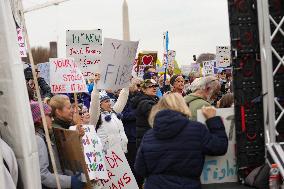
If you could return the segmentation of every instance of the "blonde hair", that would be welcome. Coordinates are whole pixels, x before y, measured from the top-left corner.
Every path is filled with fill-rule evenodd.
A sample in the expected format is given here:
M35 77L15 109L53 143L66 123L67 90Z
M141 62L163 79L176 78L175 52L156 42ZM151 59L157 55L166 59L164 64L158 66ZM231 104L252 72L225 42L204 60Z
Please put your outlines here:
M65 95L57 95L53 96L50 100L49 104L52 109L51 114L54 118L56 116L55 113L57 109L62 110L64 106L66 101L70 101L69 97Z
M183 97L178 93L170 93L165 95L164 95L154 107L153 105L153 107L149 116L149 117L148 121L151 127L153 127L154 121L155 118L157 113L163 110L171 110L179 112L189 117L191 116L191 113Z

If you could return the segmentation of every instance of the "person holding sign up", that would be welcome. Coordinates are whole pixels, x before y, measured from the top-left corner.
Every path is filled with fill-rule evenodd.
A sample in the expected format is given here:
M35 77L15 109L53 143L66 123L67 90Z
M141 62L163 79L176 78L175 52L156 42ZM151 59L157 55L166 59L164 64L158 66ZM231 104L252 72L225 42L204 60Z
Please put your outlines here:
M104 151L107 151L111 147L117 144L121 147L123 152L127 154L127 148L128 140L124 130L123 124L121 120L122 116L121 112L122 112L127 102L129 94L129 88L123 88L120 93L117 101L112 108L110 98L105 91L99 92L95 84L95 89L93 90L92 95L90 110L91 118L92 116L91 122L93 125L97 120L96 126L96 130L98 135L102 142ZM95 82L98 83L100 79L100 75L99 77L97 73L95 76ZM99 120L96 119L96 115L99 115Z
M41 114L40 111L39 103L37 102L31 102L30 104L34 123L37 143L39 159L40 168L40 172L42 187L44 189L50 188L54 188L57 186L56 183L55 175L52 168L50 160L50 156L47 150L47 144L44 132ZM73 176L64 175L61 169L61 167L59 161L58 152L55 143L52 143L53 152L55 157L56 165L59 174L58 175L61 188L83 189L84 183L79 180L79 175ZM52 110L51 109L47 104L43 104L44 112L46 116L47 126L50 131L52 128L52 121L51 114Z
M216 110L212 107L203 107L202 111L206 119L207 127L199 122L189 120L191 114L182 96L177 93L171 93L163 96L158 103L153 107L149 116L149 123L153 129L150 129L144 136L136 157L135 168L136 173L146 178L144 189L159 189L163 188L170 189L201 189L200 176L204 165L205 155L209 155L216 156L225 154L228 147L228 140L221 117L216 116Z

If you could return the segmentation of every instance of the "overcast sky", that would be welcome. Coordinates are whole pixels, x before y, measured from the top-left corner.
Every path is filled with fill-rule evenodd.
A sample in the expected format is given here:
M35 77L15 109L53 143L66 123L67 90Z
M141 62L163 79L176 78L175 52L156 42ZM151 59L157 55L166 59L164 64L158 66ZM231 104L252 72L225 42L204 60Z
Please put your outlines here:
M227 0L128 0L130 29L131 40L139 40L139 51L144 50L159 51L159 57L162 57L163 45L163 40L162 36L164 31L168 30L170 39L169 48L177 51L176 61L180 64L188 64L192 62L192 56L205 52L210 52L215 53L217 45L230 45L228 15ZM80 29L84 30L101 28L103 31L103 37L122 39L122 4L123 0L71 0L56 6L53 6L28 13L26 15L27 26L32 46L48 46L49 41L58 41L59 49L59 56L65 57L65 33L67 29ZM25 8L41 3L46 2L46 0L24 0L24 4Z

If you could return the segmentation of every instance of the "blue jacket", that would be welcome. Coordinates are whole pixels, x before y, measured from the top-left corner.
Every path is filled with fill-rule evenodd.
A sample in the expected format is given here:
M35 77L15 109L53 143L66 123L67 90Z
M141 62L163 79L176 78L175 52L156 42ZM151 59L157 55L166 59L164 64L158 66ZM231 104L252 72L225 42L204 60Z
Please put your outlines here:
M134 94L130 94L126 105L122 113L123 115L122 120L125 132L129 143L136 143L136 118L135 111L132 107L132 103L131 100L134 96Z
M205 155L223 155L226 153L228 145L228 141L223 123L220 117L214 117L206 121L209 131L204 124L190 120L185 116L178 112L170 110L163 110L158 112L154 121L154 128L150 130L145 134L137 154L135 165L135 171L142 176L146 178L144 189L159 189L163 188L172 189L201 189L200 178L204 163Z

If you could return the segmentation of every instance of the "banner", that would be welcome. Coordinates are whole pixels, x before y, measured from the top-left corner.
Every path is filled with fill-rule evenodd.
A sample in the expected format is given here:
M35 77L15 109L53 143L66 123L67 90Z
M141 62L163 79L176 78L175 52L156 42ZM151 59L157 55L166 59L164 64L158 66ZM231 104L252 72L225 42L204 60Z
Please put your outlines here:
M37 64L37 68L40 73L39 72L40 77L44 78L44 80L48 83L46 84L50 85L50 64L48 61L47 63L43 63Z
M133 174L131 171L130 167L125 156L124 152L122 151L120 146L115 146L108 150L108 151L106 155L105 156L105 160L107 168L108 174L108 179L106 180L100 180L96 183L94 188L107 189L117 189L121 188L126 189L139 189Z
M87 167L85 163L84 154L83 155L82 144L78 132L68 130L59 128L53 128L53 131L56 142L56 144L58 151L58 155L60 159L61 168L62 168L64 172L65 170L72 171L73 175L74 175L79 172L84 173L87 182L86 185L85 189L93 189L92 184L88 176Z
M147 66L153 66L155 69L156 65L156 64L158 53L154 51L155 52L151 51L152 52L148 51L144 51L144 52L138 54L138 76L139 78L143 78L144 72L144 68Z
M216 67L229 67L231 63L230 48L229 46L217 46L216 49L216 63L217 61Z
M229 182L238 182L237 175L236 159L235 148L236 140L235 133L234 108L223 108L221 109L217 109L216 116L221 116L222 118L229 141L229 144L227 152L224 156L206 156L202 174L200 179L202 184L224 183ZM199 109L197 112L197 121L205 123L205 119L203 115Z
M203 70L204 74L202 75L206 76L210 75L214 75L214 65L216 64L215 62L217 61L213 60L210 60L212 61L203 61Z
M173 69L175 65L175 61L176 51L172 50L169 50L168 53L168 61L167 58L167 54L165 54L166 52L164 53L163 58L163 64L165 67L168 62L167 68L168 67L172 67Z
M50 59L50 80L51 92L54 93L74 93L87 92L87 89L85 80L78 66L77 66L72 58L67 59L59 58L54 58Z
M93 79L94 74L98 71L98 65L101 64L102 42L102 32L101 28L96 30L67 30L66 33L66 58L70 57L74 58L75 62L80 68L84 77L87 79Z
M139 42L125 41L107 38L104 39L102 58L102 62L99 67L101 75L101 79L98 84L98 89L110 89L115 90L123 88L128 86L132 77L132 69L136 54Z
M23 35L23 30L21 28L17 28L17 38L19 47L20 57L27 57L27 54L25 44L25 39Z

